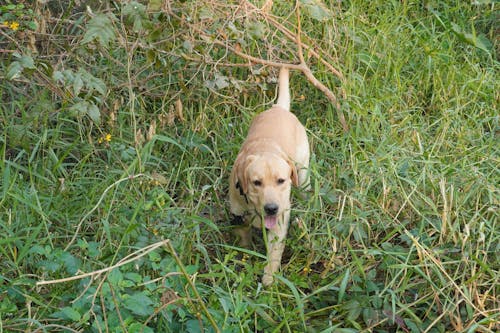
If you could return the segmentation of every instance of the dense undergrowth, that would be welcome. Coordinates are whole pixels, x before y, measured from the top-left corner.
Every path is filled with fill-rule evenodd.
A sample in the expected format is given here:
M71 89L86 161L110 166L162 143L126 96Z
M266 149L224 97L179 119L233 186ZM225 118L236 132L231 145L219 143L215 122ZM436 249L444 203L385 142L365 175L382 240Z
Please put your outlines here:
M239 249L232 236L227 201L227 176L252 116L274 102L276 69L250 61L233 50L265 60L297 63L297 42L280 28L296 33L297 21L293 4L276 1L270 10L258 10L263 3L212 1L150 1L138 2L89 2L84 6L75 1L11 2L0 6L0 156L0 332L202 332L494 332L499 330L499 231L498 6L493 2L423 1L300 1L301 25L305 59L317 79L338 96L349 130L342 129L335 106L299 72L292 72L293 111L308 128L313 157L311 163L312 189L306 198L294 194L293 219L282 269L272 288L262 288L260 279L265 262L263 243L257 239L252 250ZM78 279L43 284L48 281L87 274ZM337 76L325 62L341 72Z

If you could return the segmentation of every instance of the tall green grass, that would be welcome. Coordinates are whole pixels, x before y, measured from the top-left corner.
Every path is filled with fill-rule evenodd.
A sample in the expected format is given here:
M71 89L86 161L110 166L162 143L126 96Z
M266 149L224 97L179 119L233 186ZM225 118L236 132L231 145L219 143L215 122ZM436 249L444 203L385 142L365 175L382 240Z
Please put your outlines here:
M187 24L198 24L215 38L225 35L250 54L294 59L295 46L269 25L256 24L258 16L238 17L237 3L171 3L173 14L157 14L156 2L148 2L150 13L138 3L118 4L103 9L92 3L92 17L70 3L65 11L50 3L31 8L2 8L2 19L21 22L21 32L2 27L0 45L5 51L1 65L0 146L0 332L30 331L153 332L490 332L499 331L499 239L498 72L497 5L448 1L433 5L415 1L325 2L325 8L302 8L303 39L335 63L345 77L342 81L312 57L308 61L317 78L339 94L343 90L342 108L351 130L343 132L332 104L299 73L291 73L292 110L307 127L312 150L311 169L312 189L305 197L294 191L292 222L280 275L273 286L264 289L259 283L265 262L265 246L258 238L251 250L239 248L232 235L227 199L227 176L252 117L274 102L273 70L259 66L225 66L242 60L198 36ZM45 23L57 23L48 35L30 32L29 20L40 10L52 10ZM292 3L275 3L272 13L291 30L296 24ZM81 279L42 285L37 282L71 277L88 272L99 272ZM37 38L37 54L31 50L29 34ZM318 22L324 10L330 16Z

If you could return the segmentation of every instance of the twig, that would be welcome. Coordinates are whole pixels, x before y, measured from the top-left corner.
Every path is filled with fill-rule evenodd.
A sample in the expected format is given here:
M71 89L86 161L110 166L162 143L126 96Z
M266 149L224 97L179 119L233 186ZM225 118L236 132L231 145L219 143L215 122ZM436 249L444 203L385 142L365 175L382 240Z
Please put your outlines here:
M118 267L125 265L138 259L158 248L169 244L170 240L167 239L153 244L146 247L140 249L123 259L116 264L106 268L99 270L66 278L58 279L55 280L39 281L35 284L38 286L44 285L61 283L71 281L82 279L88 277L92 277L101 275L101 274L112 270Z
M296 41L296 35L280 23L273 17L269 15L266 11L260 9L250 2L246 1L247 4L255 11L260 14L269 22L276 28L282 32L285 36L291 40ZM305 48L309 53L311 55L318 59L322 63L335 75L340 79L343 80L344 78L343 74L338 70L332 66L329 62L324 59L326 57L331 59L329 60L335 61L331 57L326 54L322 55L318 54L312 47L307 44L301 42L300 47Z
M299 1L296 1L296 6L295 11L296 9L297 23L297 32L295 37L295 41L297 45L298 53L299 60L301 64L305 64L305 60L304 60L302 44L301 39L301 23L300 10L300 6Z
M328 99L335 105L337 111L337 115L342 126L344 131L347 132L349 128L346 121L339 102L333 92L324 85L314 77L313 73L307 65L304 58L303 53L301 38L301 29L300 6L300 2L297 0L296 3L297 27L296 42L298 50L298 54L301 65L303 67L302 71L308 80L318 89L323 92Z
M57 329L65 331L68 331L77 333L82 332L66 326L55 324L49 324L44 326L39 327L33 331L32 332L32 333L43 332L51 331L51 328Z
M142 332L144 331L144 327L146 327L151 320L159 313L167 307L175 303L180 299L182 299L179 297L162 304L159 308L156 308L152 314L142 323L142 327L140 332Z

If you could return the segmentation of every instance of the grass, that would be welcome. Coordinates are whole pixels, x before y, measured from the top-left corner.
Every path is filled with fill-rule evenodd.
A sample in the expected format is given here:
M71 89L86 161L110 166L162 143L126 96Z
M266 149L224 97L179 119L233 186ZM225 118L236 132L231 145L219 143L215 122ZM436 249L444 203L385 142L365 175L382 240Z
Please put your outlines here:
M252 117L272 103L275 94L266 69L224 66L242 61L196 36L183 22L166 15L145 14L138 8L117 5L108 11L95 5L92 12L116 15L107 22L97 15L91 19L73 5L64 10L46 5L55 24L49 38L37 43L38 54L30 53L30 22L37 8L1 9L2 20L19 21L24 35L5 26L0 35L1 49L19 52L25 59L5 51L2 66L0 118L0 331L171 332L494 332L499 330L499 243L498 69L497 4L475 5L449 1L430 7L414 1L326 2L331 18L321 22L304 9L302 27L304 40L332 59L345 76L342 82L312 58L308 59L315 76L332 89L340 85L344 91L343 109L351 130L343 132L332 104L299 73L292 73L293 110L307 127L313 154L311 164L312 189L305 199L295 192L291 226L281 271L272 287L265 288L259 283L265 262L263 243L257 240L253 250L240 249L232 237L227 198L227 176ZM218 39L220 30L240 41L245 52L266 58L269 45L283 47L275 52L284 59L293 58L294 43L282 43L283 37L270 26L253 25L235 16L231 27L227 14L235 8L214 1L209 8L189 2L172 4L176 14L183 14ZM290 4L278 3L273 10L292 31L296 20ZM88 272L98 272L80 279L41 285L36 282L67 278ZM493 46L482 48L485 39Z

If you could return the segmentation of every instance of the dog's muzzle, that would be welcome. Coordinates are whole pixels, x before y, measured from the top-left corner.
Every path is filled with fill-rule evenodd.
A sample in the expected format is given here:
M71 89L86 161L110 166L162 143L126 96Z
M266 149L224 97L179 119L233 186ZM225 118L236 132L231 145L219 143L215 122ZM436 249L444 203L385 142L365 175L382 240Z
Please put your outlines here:
M266 214L267 215L276 215L279 209L279 206L277 204L271 203L270 204L266 204L264 207L264 211Z
M273 228L277 223L278 219L278 215L277 215L279 208L280 207L276 204L272 203L264 205L264 209L265 215L264 219L264 223L266 228L269 229Z

